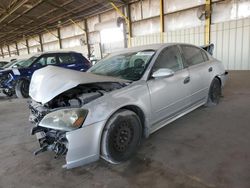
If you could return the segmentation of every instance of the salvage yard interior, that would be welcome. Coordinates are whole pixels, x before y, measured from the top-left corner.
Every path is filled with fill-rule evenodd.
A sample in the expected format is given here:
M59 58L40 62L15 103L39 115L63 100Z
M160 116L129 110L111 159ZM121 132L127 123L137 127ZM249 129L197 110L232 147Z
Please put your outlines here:
M233 187L246 188L250 187L250 82L250 0L244 0L56 0L0 0L0 187L172 187L193 187L198 188L223 187L228 188Z

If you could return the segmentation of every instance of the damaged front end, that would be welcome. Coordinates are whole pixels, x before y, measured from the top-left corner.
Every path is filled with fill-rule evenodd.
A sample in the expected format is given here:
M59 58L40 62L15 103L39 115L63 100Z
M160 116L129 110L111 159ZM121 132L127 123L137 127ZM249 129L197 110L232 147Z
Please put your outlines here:
M51 129L44 128L39 126L35 126L37 127L33 127L31 131L31 135L36 135L37 138L40 146L40 148L34 152L34 155L36 155L42 152L47 151L54 151L55 153L55 158L59 158L58 157L66 154L67 152L67 147L68 143L66 137L66 132L64 131L59 131Z
M8 72L6 73L2 72L2 74L0 74L0 93L2 93L10 97L15 93L14 86L15 86L15 82L14 82L12 74Z
M55 152L55 158L62 156L67 154L66 159L67 164L65 168L72 168L81 164L86 164L82 162L74 164L69 164L77 158L78 160L79 147L85 148L87 149L83 152L86 158L89 156L93 156L94 150L98 150L97 146L98 142L94 135L95 135L99 132L99 127L95 126L87 126L87 128L83 128L84 122L88 115L88 109L83 109L84 105L103 96L104 95L109 92L127 86L123 83L94 83L90 84L83 84L62 93L45 104L31 100L29 103L30 114L29 121L36 125L31 131L31 135L36 135L40 148L33 153L36 155L45 151L51 151ZM92 159L85 161L97 160L97 156ZM90 147L91 143L96 143L95 146ZM78 139L84 139L81 143ZM82 146L75 146L80 143Z

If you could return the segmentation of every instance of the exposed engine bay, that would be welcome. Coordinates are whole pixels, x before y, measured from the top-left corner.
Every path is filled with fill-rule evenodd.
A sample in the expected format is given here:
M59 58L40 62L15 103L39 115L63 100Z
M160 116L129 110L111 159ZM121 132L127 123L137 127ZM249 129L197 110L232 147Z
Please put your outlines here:
M55 111L62 109L76 108L80 108L84 105L114 90L119 89L127 85L128 84L122 83L95 83L93 84L88 84L80 85L76 87L64 92L53 99L44 105L33 100L29 102L30 115L29 119L31 123L36 124L36 126L32 129L31 134L36 136L39 142L40 146L38 150L34 152L35 155L48 150L56 152L55 159L59 156L67 153L67 146L66 131L52 129L39 126L40 121L48 114Z
M123 87L126 86L124 83L98 83L94 84L80 85L61 94L56 97L47 103L43 105L33 100L32 99L29 103L29 107L30 111L31 111L29 121L36 124L39 123L42 118L47 114L53 111L63 108L79 108L85 104L86 104L102 96L106 93Z

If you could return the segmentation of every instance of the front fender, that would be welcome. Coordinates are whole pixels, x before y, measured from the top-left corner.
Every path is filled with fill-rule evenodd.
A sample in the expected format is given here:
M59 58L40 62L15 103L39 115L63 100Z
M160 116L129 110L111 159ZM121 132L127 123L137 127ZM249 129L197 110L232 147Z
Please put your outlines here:
M125 107L126 106L135 106L139 108L140 108L143 113L145 118L144 127L148 128L151 115L151 102L146 81L140 81L140 83L138 83L132 84L121 89L113 91L113 92L105 94L105 95L83 106L82 108L87 109L89 112L84 124L84 126L87 126L96 122L97 121L102 121L106 120L107 121L114 113L120 109Z

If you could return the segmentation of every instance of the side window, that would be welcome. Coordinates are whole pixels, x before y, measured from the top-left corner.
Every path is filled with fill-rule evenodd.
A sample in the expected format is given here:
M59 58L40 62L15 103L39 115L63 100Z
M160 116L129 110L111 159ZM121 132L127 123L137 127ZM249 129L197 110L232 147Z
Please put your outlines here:
M200 49L192 46L182 46L183 54L187 64L190 66L202 63L203 62L204 62L203 56Z
M56 60L56 56L48 56L46 60L46 64L49 65L53 65L57 63Z
M46 65L46 61L45 57L41 57L35 64L39 64L41 66L45 66Z
M166 68L170 69L174 71L177 71L183 69L183 64L179 49L177 46L171 46L173 47L168 47L163 50L162 51L158 57L154 66L153 69L155 71L161 68Z
M36 64L40 64L41 66L50 65L56 64L56 56L54 55L50 55L52 56L44 56L39 59L36 63Z
M70 54L60 54L58 55L59 63L62 64L67 64L76 63L76 59L74 55Z

